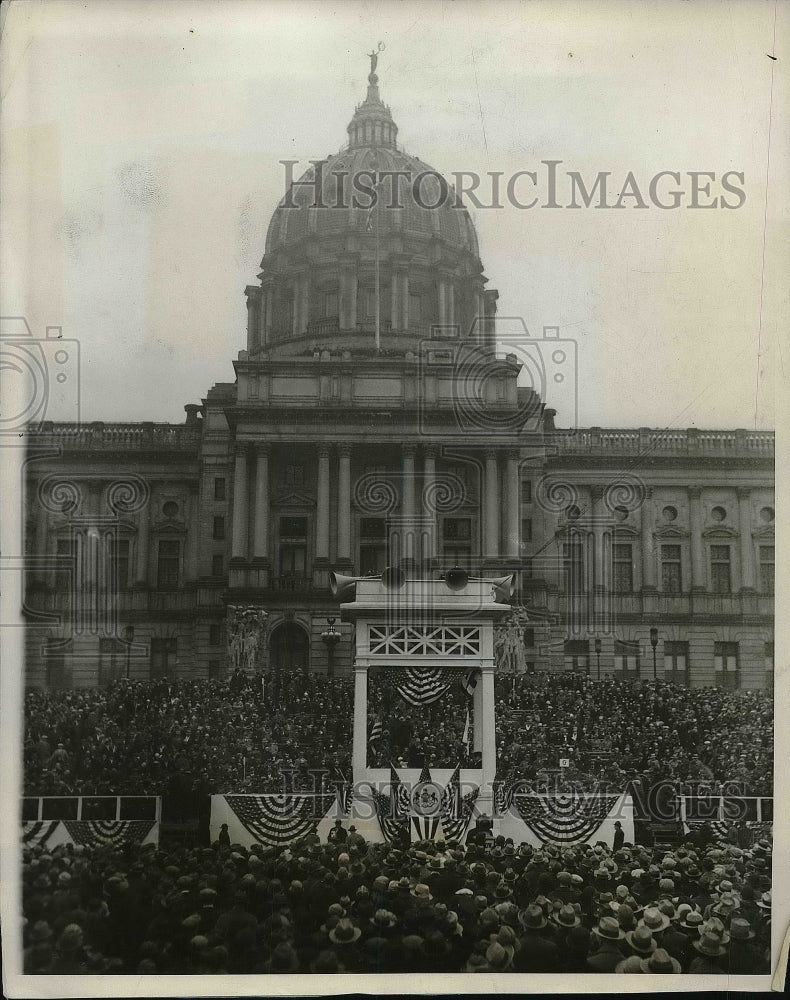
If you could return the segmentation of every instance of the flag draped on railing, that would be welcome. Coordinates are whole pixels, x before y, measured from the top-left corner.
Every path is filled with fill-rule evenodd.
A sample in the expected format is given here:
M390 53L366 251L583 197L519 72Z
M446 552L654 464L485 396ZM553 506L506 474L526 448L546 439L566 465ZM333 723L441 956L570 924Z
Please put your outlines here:
M452 683L456 672L442 667L424 666L414 666L412 667L388 668L387 673L399 696L413 706L430 704L436 701L448 690Z
M24 846L29 847L37 845L45 845L60 823L59 819L50 821L28 821L23 823L23 834L22 838Z
M554 795L528 795L516 794L513 799L518 814L536 837L544 842L575 844L588 841L607 819L612 811L616 810L620 795L616 794L595 793L586 795L572 792Z
M265 846L280 846L315 832L324 807L323 799L317 800L313 795L284 794L280 795L225 795L228 806L255 840Z
M479 793L479 787L471 788L462 798L460 784L460 764L455 769L442 795L441 814L441 820L442 830L445 840L460 840L465 833L472 815L474 803Z
M111 846L116 847L129 843L142 844L149 835L155 825L153 821L139 820L64 820L63 824L73 842L79 844L94 847Z
M408 791L401 781L393 766L390 766L390 791L388 796L373 787L373 797L378 819L384 836L387 843L397 843L408 838L409 820L409 796Z

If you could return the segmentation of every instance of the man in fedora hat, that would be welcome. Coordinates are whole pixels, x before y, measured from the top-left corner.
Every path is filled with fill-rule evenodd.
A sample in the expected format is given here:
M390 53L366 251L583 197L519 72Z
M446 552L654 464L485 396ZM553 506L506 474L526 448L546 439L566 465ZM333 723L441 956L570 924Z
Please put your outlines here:
M650 974L680 974L682 970L681 963L676 959L668 954L666 950L662 948L658 948L648 957L642 959L640 963L642 972Z
M688 970L691 975L724 975L726 971L726 949L721 943L721 937L705 926L701 932L698 940L692 941L692 946L698 954L692 959Z
M532 904L519 912L518 917L523 932L519 940L519 948L513 960L513 969L518 972L547 973L560 971L560 954L557 946L547 933L548 922L542 908L536 904Z
M727 971L732 975L744 975L770 972L768 963L764 962L762 952L754 943L756 934L748 920L740 916L733 916L729 927L730 939Z
M598 973L611 973L625 956L622 950L621 943L625 936L616 919L610 916L604 916L600 919L591 936L591 949L587 959L587 966L590 971Z

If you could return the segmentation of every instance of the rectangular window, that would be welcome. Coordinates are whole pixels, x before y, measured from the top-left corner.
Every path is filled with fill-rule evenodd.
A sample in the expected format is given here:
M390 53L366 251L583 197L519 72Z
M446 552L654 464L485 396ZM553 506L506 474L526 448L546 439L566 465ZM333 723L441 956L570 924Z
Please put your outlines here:
M212 576L217 577L223 576L224 572L224 560L222 554L214 554L212 557Z
M177 640L173 638L151 638L149 667L151 680L167 676L174 673L177 649Z
M280 518L280 538L286 538L303 539L307 537L307 517L301 517L285 516Z
M612 547L613 573L613 587L615 592L628 593L633 592L633 548L631 544L615 543Z
M572 640L564 642L564 669L589 674L589 642L585 640Z
M360 521L360 537L365 539L378 540L384 540L386 537L386 523L384 518L362 518Z
M729 689L738 689L740 685L739 668L739 654L738 643L732 642L714 642L714 661L715 681L717 686Z
M214 480L214 501L226 501L226 481L224 477L216 477Z
M176 540L160 540L158 547L157 584L159 588L177 588L179 584L180 543Z
M222 628L221 624L211 624L209 627L209 645L214 646L220 646L222 642Z
M678 594L682 592L681 551L681 545L661 545L661 571L662 591L666 593Z
M535 646L535 632L534 628L525 628L523 631L523 642L525 647L532 650Z
M101 688L117 680L122 676L124 668L124 654L126 646L114 637L102 637L99 641L99 660L98 683Z
M767 594L773 594L775 583L775 546L759 546L760 586L761 592Z
M640 650L638 641L629 641L615 640L614 647L614 670L632 678L638 678L640 671Z
M111 578L113 587L122 590L129 588L130 548L130 543L128 539L116 539L111 551Z
M339 312L338 307L338 293L333 291L334 292L326 292L324 299L324 316L328 318L337 317Z
M712 545L710 550L711 566L711 586L713 591L717 593L729 593L731 589L730 556L730 545Z
M409 294L409 317L410 323L418 323L422 320L421 309L421 296L417 294Z
M290 486L304 486L305 482L304 465L289 464L285 466L284 475L285 485Z
M522 544L532 541L532 520L528 518L522 518L521 523L521 540Z
M225 537L225 516L215 516L213 519L213 538L216 540L223 540Z
M521 494L521 502L525 504L530 504L532 501L532 485L530 480L523 479L520 484Z
M303 545L297 545L285 544L280 547L280 575L289 578L304 578L306 574L306 547Z
M442 524L442 555L445 560L459 566L468 565L471 557L471 518L452 518L444 517Z
M689 680L688 652L689 646L687 641L670 641L664 640L664 673L666 681L679 686L689 687Z
M364 576L369 575L380 575L386 567L386 545L364 544L360 544L360 574Z

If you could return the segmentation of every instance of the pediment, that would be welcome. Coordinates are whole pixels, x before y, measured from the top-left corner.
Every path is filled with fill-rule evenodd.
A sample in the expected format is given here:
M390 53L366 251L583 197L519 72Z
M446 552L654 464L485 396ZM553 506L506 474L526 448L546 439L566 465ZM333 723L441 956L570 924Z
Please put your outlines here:
M775 536L775 530L773 525L763 525L751 531L754 538L774 540Z
M714 527L710 527L703 530L702 535L705 538L733 538L738 537L738 532L732 527L721 525Z
M275 506L315 507L315 498L308 493L295 491L278 493L273 500L272 505Z
M160 518L152 522L151 529L154 532L170 532L180 534L186 534L187 530L186 523L180 519Z
M655 529L654 533L657 537L670 538L679 538L688 537L689 531L683 528L670 525L664 525Z

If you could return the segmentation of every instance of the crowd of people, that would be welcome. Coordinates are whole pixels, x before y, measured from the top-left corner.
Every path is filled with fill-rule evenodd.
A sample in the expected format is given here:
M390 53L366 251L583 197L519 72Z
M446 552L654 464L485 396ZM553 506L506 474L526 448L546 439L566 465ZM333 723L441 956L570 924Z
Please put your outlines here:
M399 848L369 843L351 826L344 823L327 844L312 835L286 847L268 848L228 843L227 834L211 846L162 848L151 845L93 849L76 845L26 848L23 855L24 970L35 974L430 973L586 973L739 975L769 972L771 913L771 844L762 840L746 851L732 844L685 844L670 850L628 844L530 847L471 831L465 842L423 841Z
M176 774L198 783L203 792L277 791L287 771L294 787L315 789L315 770L350 776L353 709L353 679L285 673L264 679L235 674L229 681L166 679L145 683L123 680L109 687L49 692L35 689L27 693L24 754L26 794L152 794L164 792ZM611 678L598 681L577 673L498 676L495 687L498 779L532 781L564 756L572 763L567 775L588 783L603 779L616 784L650 772L655 779L725 783L745 795L771 795L773 783L773 706L766 694L710 688L690 689L659 681L647 683ZM397 699L383 699L371 674L369 765L451 766L474 763L472 699L456 684L436 704L412 707Z

